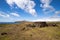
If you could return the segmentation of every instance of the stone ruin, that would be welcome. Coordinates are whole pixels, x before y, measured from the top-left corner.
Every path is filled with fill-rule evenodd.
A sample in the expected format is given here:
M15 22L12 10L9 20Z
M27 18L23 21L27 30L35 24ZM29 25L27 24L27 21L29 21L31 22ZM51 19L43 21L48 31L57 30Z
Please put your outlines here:
M46 22L35 22L36 27L44 27L48 26Z
M28 26L26 27L33 27L31 28L36 27L56 27L58 25L54 23L53 23L41 22L35 22L31 24L26 25Z
M34 22L33 24L29 24L26 26L31 27L44 27L48 26L46 22Z

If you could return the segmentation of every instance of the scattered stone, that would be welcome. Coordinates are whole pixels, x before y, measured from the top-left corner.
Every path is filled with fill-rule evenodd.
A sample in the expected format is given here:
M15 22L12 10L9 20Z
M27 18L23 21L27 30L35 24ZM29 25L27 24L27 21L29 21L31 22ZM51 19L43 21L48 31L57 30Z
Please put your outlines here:
M8 34L4 32L2 33L0 34L2 35L6 35Z
M52 24L53 27L54 25L54 27L58 25L54 24Z

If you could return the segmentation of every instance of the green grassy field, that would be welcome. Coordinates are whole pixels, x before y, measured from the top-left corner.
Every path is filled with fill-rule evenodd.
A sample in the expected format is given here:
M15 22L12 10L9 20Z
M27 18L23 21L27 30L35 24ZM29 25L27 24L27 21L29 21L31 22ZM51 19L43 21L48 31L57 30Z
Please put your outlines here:
M46 27L48 26L43 27L39 28L41 27L29 27L31 26L28 27L25 25L32 24L34 23L27 23L29 22L25 23L15 24L0 24L0 40L60 40L60 22L58 22L54 23L58 25L59 26L50 26ZM53 22L49 23L49 22L46 24L52 24L50 23L54 24ZM35 23L35 25L36 25L36 24ZM5 33L5 34L4 35L4 33Z

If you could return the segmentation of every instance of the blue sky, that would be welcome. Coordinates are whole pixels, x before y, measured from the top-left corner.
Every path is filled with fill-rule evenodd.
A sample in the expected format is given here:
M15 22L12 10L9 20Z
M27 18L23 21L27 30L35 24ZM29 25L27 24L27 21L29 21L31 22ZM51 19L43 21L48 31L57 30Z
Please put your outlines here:
M11 22L23 20L32 21L60 21L60 0L0 0L0 22Z

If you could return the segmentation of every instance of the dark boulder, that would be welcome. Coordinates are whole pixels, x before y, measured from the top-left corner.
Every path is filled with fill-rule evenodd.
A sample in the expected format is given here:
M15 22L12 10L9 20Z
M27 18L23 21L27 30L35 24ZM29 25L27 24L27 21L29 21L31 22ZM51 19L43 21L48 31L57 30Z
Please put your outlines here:
M1 35L8 35L6 34L8 33L5 32L1 33Z

